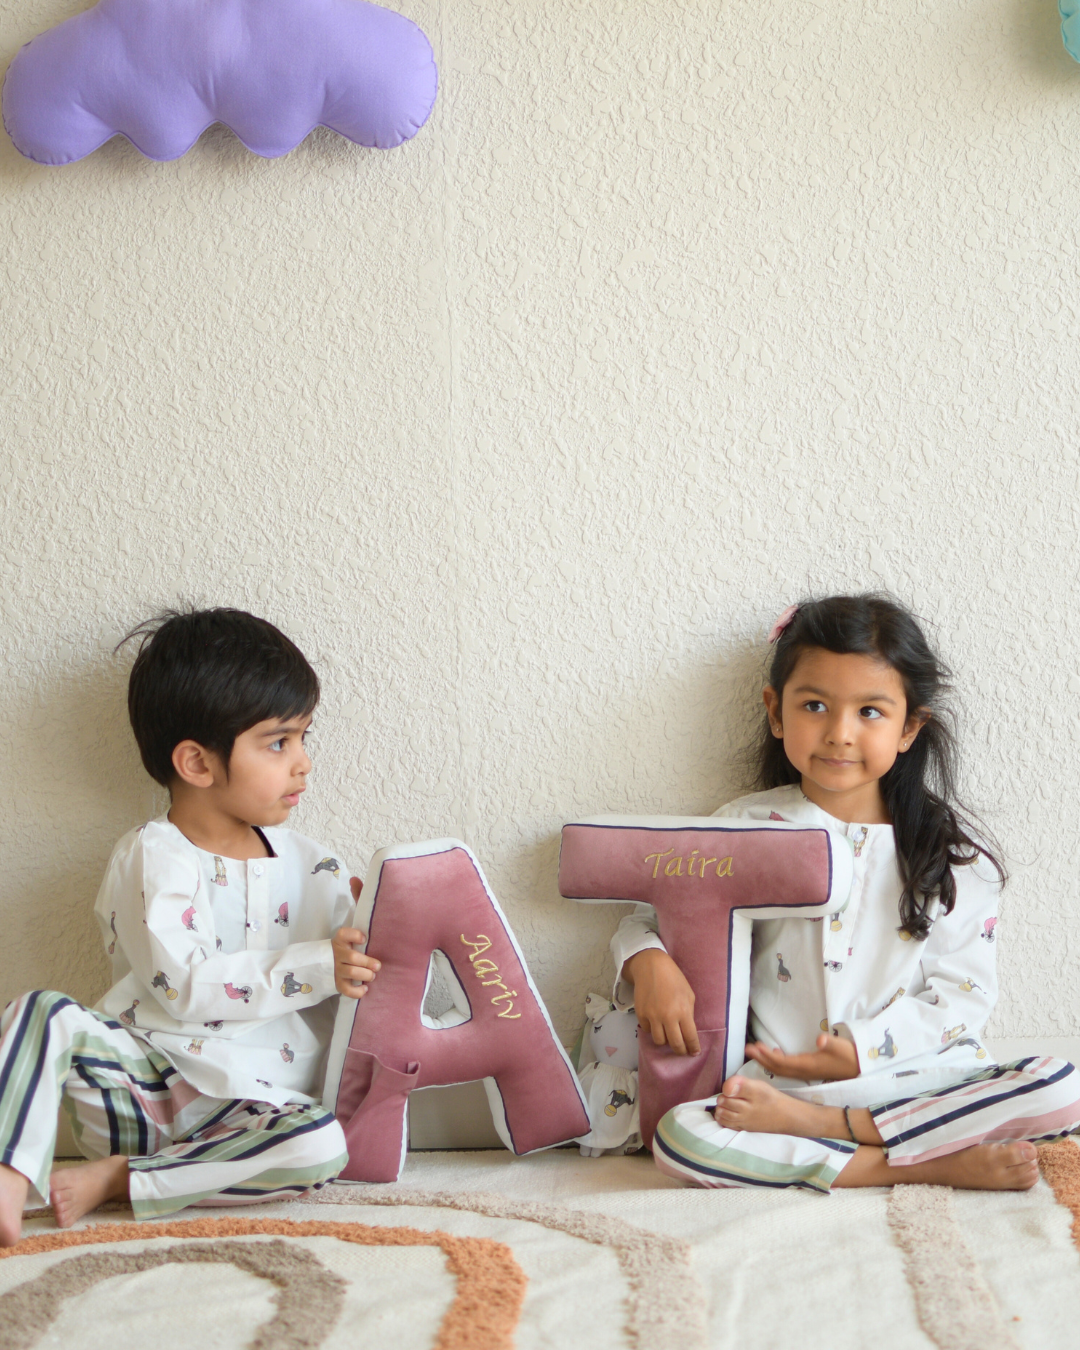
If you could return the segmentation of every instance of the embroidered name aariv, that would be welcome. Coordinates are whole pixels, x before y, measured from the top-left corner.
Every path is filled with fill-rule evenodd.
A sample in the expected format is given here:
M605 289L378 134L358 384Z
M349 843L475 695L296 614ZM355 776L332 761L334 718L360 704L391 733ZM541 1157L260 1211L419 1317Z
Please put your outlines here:
M522 1014L512 1013L513 999L517 997L517 991L509 990L500 978L498 966L492 961L486 958L477 960L492 946L491 940L484 935L479 935L476 941L469 941L462 933L461 942L474 950L470 953L469 959L483 987L498 985L504 991L500 994L492 997L490 1001L494 1005L506 1000L508 1005L496 1016L509 1020L518 1020Z
M701 858L697 849L692 850L689 856L686 874L682 870L684 859L683 855L669 856L675 852L673 847L662 853L647 854L644 860L646 864L651 860L655 859L652 876L655 880L662 860L668 858L664 866L664 875L670 877L687 875L702 878L706 876L705 867L716 864L715 877L729 877L733 875L732 867L733 861L731 856L718 859L715 857ZM699 866L699 870L695 872L695 865Z

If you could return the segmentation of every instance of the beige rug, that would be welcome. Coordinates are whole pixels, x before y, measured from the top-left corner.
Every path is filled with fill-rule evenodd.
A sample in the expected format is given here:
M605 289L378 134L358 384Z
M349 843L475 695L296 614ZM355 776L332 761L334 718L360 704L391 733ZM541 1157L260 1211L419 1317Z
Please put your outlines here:
M100 1212L68 1234L59 1234L46 1214L27 1221L27 1240L0 1262L0 1345L11 1350L145 1350L148 1346L179 1350L354 1350L360 1346L407 1350L573 1350L755 1350L796 1344L800 1350L1026 1350L1074 1350L1080 1326L1080 1258L1071 1236L1080 1152L1066 1143L1043 1156L1064 1203L1045 1182L1022 1196L961 1193L922 1187L820 1196L788 1192L698 1191L661 1177L647 1157L586 1160L567 1150L519 1160L501 1152L410 1155L401 1184L382 1187L332 1186L309 1200L247 1209L186 1211L169 1224L133 1225L128 1210Z

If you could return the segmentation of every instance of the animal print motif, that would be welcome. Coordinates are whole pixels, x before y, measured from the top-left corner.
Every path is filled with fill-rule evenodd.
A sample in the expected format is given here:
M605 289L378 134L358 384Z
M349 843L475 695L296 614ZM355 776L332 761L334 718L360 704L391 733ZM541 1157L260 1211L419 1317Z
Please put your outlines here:
M897 1048L891 1036L890 1030L886 1029L884 1040L880 1046L876 1047L870 1047L868 1054L871 1059L884 1058L893 1058L897 1053Z
M619 1108L623 1106L634 1106L635 1099L629 1096L626 1092L618 1090L613 1090L610 1095L608 1103L604 1106L604 1111L607 1116L612 1117L616 1115Z
M156 973L152 981L152 987L161 988L165 993L167 1000L174 1001L178 996L178 991L170 985L170 983L164 972L159 970Z

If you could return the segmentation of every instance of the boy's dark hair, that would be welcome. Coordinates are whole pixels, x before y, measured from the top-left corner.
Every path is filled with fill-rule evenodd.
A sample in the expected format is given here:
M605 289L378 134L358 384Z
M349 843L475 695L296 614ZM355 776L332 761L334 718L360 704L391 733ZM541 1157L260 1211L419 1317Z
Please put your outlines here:
M894 828L897 862L903 886L899 908L902 931L921 939L930 932L929 902L937 895L946 914L955 905L956 887L951 868L971 864L984 855L1004 883L1007 874L984 829L976 829L969 811L956 799L957 749L953 715L945 702L950 672L930 647L915 616L888 595L870 593L854 596L837 596L802 602L775 644L768 680L780 696L801 655L809 649L870 656L892 667L902 679L909 714L925 708L930 714L908 751L900 755L879 783ZM767 713L753 755L758 787L766 789L801 782L800 774L786 757L782 741L771 733Z
M190 739L220 756L227 768L236 737L259 722L273 717L285 720L310 714L320 700L319 678L298 648L271 623L243 611L227 607L203 610L167 611L137 626L121 641L139 640L139 650L129 676L128 713L145 768L156 781L167 788L175 777L171 754L178 743Z

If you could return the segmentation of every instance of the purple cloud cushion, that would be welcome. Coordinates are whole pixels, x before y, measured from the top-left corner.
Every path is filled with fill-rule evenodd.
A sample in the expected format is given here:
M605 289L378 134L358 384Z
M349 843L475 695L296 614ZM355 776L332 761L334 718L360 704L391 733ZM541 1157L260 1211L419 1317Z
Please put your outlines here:
M183 155L210 124L224 122L251 151L270 158L287 153L321 124L362 145L389 149L414 136L430 114L436 95L437 73L430 44L417 26L398 13L361 0L101 0L97 5L41 34L21 49L8 68L2 95L3 123L22 155L44 164L64 164L83 158L118 133L126 136L146 157L163 162Z

